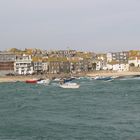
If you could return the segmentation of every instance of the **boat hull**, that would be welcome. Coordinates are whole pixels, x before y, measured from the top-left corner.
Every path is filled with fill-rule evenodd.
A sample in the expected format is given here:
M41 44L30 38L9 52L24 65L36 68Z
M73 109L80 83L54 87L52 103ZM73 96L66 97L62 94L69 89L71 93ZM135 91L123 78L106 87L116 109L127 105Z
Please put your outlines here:
M26 80L26 83L37 83L37 80Z
M96 77L95 80L102 80L107 81L108 80L112 80L112 78L110 77Z
M50 80L41 80L36 82L38 83L36 84L44 84L45 85L50 83Z
M59 86L62 88L71 89L76 89L80 87L80 85L76 83L65 83Z

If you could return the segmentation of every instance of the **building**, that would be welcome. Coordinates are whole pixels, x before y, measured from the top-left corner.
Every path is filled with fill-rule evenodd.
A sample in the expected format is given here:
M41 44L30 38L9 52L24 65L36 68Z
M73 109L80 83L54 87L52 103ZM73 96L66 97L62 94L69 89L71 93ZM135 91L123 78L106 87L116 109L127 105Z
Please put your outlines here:
M16 58L15 54L10 53L6 52L0 52L0 75L2 76L3 75L10 74L14 73L14 63Z
M140 56L138 57L130 57L128 61L128 63L130 66L131 67L140 67Z
M49 64L49 73L55 74L59 74L60 72L60 62L58 61L50 61Z
M42 73L43 72L43 68L42 61L33 61L33 67L34 73Z
M16 56L16 60L14 64L14 70L16 74L22 75L33 74L34 71L33 70L32 60L30 54L29 56L24 54L25 55L22 55Z
M43 72L43 68L42 63L43 58L39 56L33 56L32 59L32 61L34 73L39 74L41 74Z
M44 59L42 62L42 67L43 73L45 73L49 72L49 63L47 59Z
M49 64L49 73L57 74L64 73L69 73L70 71L70 63L67 61L50 61Z
M60 73L70 73L70 65L69 61L64 61L60 62Z
M107 65L107 69L110 70L111 70L119 72L125 71L129 71L129 64L127 63L123 63L113 62L109 62Z
M111 53L107 53L107 62L110 62L115 61L119 63L127 63L128 61L129 56L129 52L115 52Z

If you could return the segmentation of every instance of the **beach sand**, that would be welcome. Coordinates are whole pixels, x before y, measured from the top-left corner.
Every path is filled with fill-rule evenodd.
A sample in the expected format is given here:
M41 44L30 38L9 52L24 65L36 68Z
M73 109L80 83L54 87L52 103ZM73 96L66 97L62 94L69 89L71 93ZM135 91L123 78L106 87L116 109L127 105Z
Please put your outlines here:
M86 76L93 77L98 76L96 75L101 76L131 76L140 75L140 72L116 72L102 71L96 72L98 71L95 72L87 73ZM24 82L29 79L38 79L42 77L34 76L2 76L4 77L0 77L0 83L3 82L16 82L17 81Z
M127 71L129 72L98 72L92 73L88 73L87 76L94 77L98 75L99 76L133 76L140 75L140 72L131 72Z
M33 79L33 77L25 76L2 76L4 77L0 77L0 83L3 82L16 82L17 81L24 82L29 79ZM35 77L34 76L34 78L35 78Z

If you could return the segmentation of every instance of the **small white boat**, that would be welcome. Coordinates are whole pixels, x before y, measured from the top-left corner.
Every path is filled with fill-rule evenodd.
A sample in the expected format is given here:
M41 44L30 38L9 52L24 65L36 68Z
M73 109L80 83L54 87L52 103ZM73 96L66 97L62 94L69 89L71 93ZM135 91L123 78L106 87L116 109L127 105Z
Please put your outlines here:
M62 79L60 78L56 78L52 81L58 82Z
M49 79L43 79L45 80L41 80L37 81L37 84L42 84L47 85L51 82L50 81Z
M99 76L97 76L93 79L98 80L104 80L105 81L112 80L112 77Z
M76 83L73 83L67 82L63 84L60 84L60 87L63 88L69 88L76 89L80 87L80 85Z

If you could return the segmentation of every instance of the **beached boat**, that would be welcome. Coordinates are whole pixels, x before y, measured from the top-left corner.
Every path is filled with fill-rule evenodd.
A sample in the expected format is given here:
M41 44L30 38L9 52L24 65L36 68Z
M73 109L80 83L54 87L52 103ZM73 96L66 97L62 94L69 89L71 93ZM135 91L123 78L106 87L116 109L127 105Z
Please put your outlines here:
M80 87L80 85L76 83L74 83L66 82L68 83L60 84L61 89L62 88L69 88L76 89Z
M49 79L40 79L42 80L38 80L37 83L38 84L42 84L47 85L51 82L50 81Z
M37 83L37 79L29 79L24 82L28 83Z

